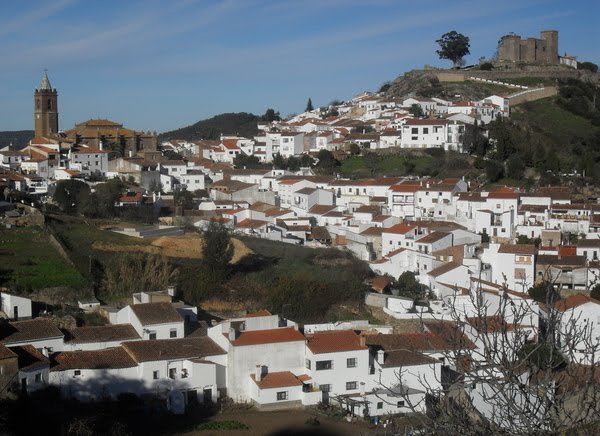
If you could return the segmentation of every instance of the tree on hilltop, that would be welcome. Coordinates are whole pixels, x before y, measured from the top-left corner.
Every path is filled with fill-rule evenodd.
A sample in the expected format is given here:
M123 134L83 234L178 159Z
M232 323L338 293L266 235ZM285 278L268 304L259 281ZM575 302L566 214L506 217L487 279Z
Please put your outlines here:
M451 31L442 35L440 39L436 40L436 42L441 48L435 52L439 55L439 59L447 59L453 62L453 66L457 67L462 65L464 56L470 54L470 46L469 37L455 31Z
M309 112L314 110L314 109L311 98L309 98L306 107L305 112Z

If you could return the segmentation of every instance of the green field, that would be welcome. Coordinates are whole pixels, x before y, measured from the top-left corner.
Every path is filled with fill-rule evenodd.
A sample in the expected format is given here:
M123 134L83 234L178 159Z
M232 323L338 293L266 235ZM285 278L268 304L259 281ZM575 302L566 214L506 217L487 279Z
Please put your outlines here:
M573 138L584 137L598 128L593 127L590 121L564 109L557 105L555 96L548 98L526 103L516 107L512 111L511 117L514 121L527 124L533 131L542 133L551 141L559 145L569 144Z
M136 238L105 230L103 230L92 224L80 223L62 223L54 221L50 226L54 234L69 253L71 259L82 274L89 276L90 261L99 261L103 263L110 259L114 254L110 252L98 251L93 249L92 245L96 242L107 244L122 245L142 245L149 244L149 241L140 238Z
M38 227L23 227L11 229L0 228L0 286L14 287L25 290L35 290L44 288L61 286L79 288L87 284L85 278L72 266L67 263L50 243L46 232Z

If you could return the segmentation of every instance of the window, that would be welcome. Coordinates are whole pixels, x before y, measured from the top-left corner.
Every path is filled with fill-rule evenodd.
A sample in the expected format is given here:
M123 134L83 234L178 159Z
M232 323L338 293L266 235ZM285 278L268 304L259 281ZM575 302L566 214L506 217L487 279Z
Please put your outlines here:
M152 340L156 340L156 332L154 331L150 331L149 334L149 339Z
M414 134L418 134L418 128L414 127L412 128L411 129L411 133Z
M184 368L183 370L182 368L182 373L181 378L187 378L188 376L188 370Z
M75 370L74 372L74 376L81 376L81 370Z
M377 409L383 409L383 402L378 402L377 405Z
M405 406L405 401L402 400L397 402L397 407L400 408Z
M155 371L153 371L153 379L155 380L159 379L159 371L157 370Z
M352 381L350 382L346 382L346 390L355 390L357 387L357 383L356 381Z
M331 390L331 385L329 384L321 384L319 387L322 392L330 392Z
M37 373L36 375L35 373L35 382L42 382L42 375L41 373Z
M357 364L356 358L348 358L347 361L347 368L355 368Z
M169 371L169 378L174 379L176 378L176 370L177 372L176 368L170 368Z
M283 401L288 399L288 392L286 391L280 391L282 392L277 392L277 401Z
M427 128L423 128L423 134L428 134L429 132L428 130L430 129Z
M308 358L307 360L306 358L305 363L306 368L310 370L311 368L311 362Z
M170 338L177 338L177 329L170 329Z
M316 364L316 370L329 370L333 368L333 364L331 360L327 360L329 361L317 361Z

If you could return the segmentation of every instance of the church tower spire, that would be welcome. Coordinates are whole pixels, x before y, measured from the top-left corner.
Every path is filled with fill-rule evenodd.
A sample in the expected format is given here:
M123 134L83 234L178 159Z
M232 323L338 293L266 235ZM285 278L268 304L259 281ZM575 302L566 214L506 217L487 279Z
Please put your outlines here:
M47 137L58 132L58 121L57 90L51 86L46 69L39 86L34 93L34 121L35 137Z

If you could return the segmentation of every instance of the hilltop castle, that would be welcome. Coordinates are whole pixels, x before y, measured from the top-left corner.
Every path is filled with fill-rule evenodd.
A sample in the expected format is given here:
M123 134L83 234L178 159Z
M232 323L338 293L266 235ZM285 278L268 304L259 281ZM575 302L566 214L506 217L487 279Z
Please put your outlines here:
M518 35L511 34L503 36L499 42L498 51L498 60L501 62L520 62L533 63L556 64L560 63L558 52L558 31L554 30L549 30L540 32L540 38L531 38L523 39Z

